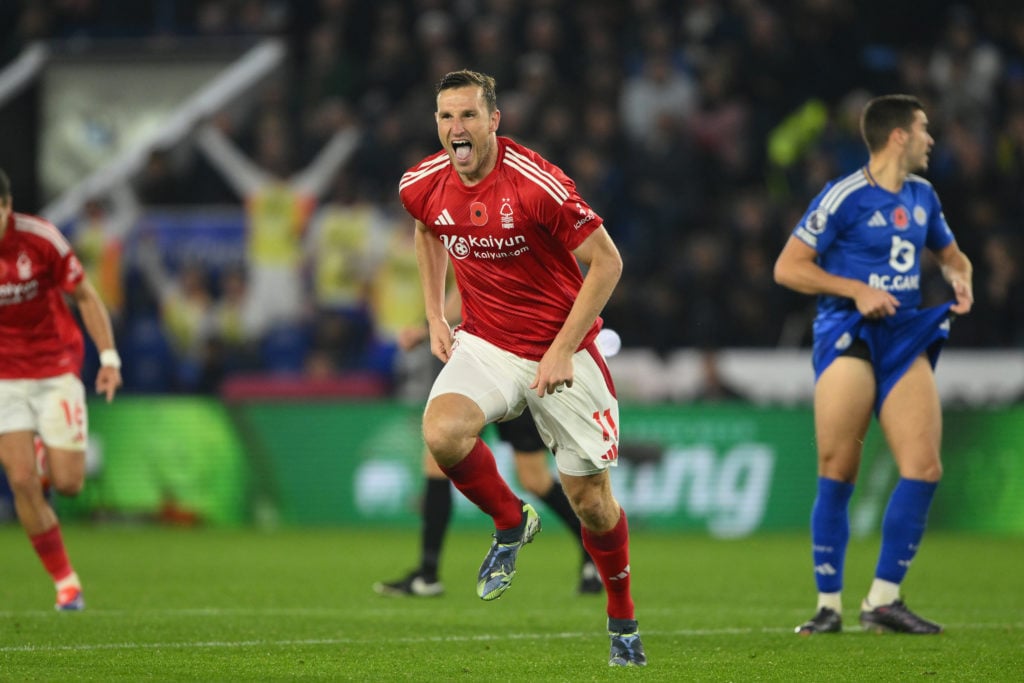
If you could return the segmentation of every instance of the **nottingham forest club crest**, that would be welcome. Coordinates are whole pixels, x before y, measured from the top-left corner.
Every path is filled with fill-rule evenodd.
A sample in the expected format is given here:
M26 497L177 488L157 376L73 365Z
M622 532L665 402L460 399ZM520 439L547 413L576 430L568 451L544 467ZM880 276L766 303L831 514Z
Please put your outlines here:
M19 280L28 280L32 275L32 262L27 253L21 252L16 261L16 268Z

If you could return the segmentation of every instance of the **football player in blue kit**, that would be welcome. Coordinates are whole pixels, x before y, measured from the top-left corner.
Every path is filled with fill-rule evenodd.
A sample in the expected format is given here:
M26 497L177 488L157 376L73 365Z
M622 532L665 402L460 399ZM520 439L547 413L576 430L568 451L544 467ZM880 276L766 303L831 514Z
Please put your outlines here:
M973 303L971 263L958 247L931 183L914 173L926 170L933 142L922 102L910 95L885 95L871 100L862 111L861 130L870 155L866 166L827 185L813 201L784 247L775 265L775 282L798 292L818 296L818 312L813 326L814 408L818 471L817 493L811 515L812 554L818 591L817 613L795 631L802 635L841 632L844 559L850 533L848 508L860 465L863 440L875 413L900 473L883 517L881 547L874 579L860 610L861 626L870 631L921 634L941 633L942 627L913 613L901 599L900 586L923 538L929 507L942 473L940 454L942 419L940 402L933 372L942 345L948 337L952 318L969 312ZM926 248L934 254L955 299L937 307L921 308L921 254Z

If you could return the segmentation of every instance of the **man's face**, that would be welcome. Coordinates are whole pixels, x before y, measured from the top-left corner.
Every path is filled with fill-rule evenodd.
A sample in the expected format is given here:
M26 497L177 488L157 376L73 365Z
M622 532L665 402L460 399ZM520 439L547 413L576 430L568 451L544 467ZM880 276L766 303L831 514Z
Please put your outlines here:
M928 122L926 114L920 110L915 111L914 121L911 125L904 152L907 167L911 172L924 171L928 169L930 150L934 144L934 140L928 131Z
M0 199L0 234L2 234L6 228L8 220L12 210L12 204L10 198Z
M481 89L475 85L442 90L437 97L437 110L435 115L439 138L457 172L468 182L480 181L494 166L496 151L493 135L498 127L500 111L488 112Z

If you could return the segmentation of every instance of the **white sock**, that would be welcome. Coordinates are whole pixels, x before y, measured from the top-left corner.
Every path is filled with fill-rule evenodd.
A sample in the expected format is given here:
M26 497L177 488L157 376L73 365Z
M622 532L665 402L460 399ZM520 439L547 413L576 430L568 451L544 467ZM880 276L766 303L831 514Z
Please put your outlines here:
M867 604L872 608L889 605L898 600L900 596L900 585L892 582L876 578L872 584L866 599Z
M839 614L842 612L841 599L841 592L836 592L832 593L819 593L817 607L819 610L824 607L832 610Z
M58 591L68 587L82 588L77 573L73 572L55 584Z

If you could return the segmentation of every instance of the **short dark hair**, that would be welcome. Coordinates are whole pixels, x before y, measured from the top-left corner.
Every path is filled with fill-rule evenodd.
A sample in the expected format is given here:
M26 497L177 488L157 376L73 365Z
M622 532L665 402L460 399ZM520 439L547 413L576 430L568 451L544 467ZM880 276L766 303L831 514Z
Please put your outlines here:
M489 75L466 69L446 73L435 86L435 94L439 94L444 90L469 86L481 87L484 99L489 112L494 112L497 108L495 79Z
M915 96L904 94L892 94L875 97L866 104L862 113L860 125L862 137L870 152L874 153L884 148L892 131L898 128L909 130L913 123L916 110L925 111L922 102Z
M9 203L11 198L11 187L9 178L3 169L0 169L0 202Z

